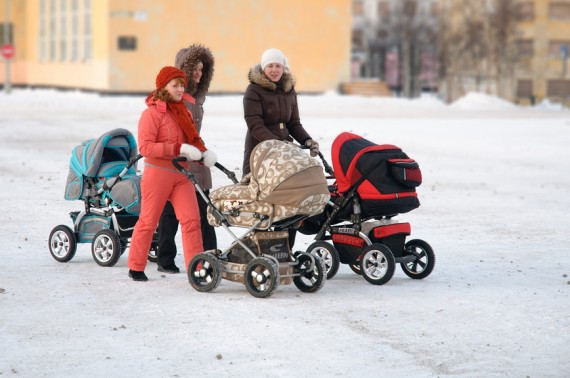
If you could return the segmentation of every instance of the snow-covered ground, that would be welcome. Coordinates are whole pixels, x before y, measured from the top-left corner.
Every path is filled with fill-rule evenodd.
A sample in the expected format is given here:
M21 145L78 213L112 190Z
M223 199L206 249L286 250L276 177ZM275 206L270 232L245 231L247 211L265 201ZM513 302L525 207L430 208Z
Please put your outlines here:
M147 267L148 283L133 282L127 275L126 255L112 268L99 267L92 259L89 244L80 244L74 260L60 264L50 256L46 242L51 229L58 224L72 225L67 213L81 209L82 201L68 202L63 197L71 149L83 140L94 138L113 128L127 128L136 135L138 118L144 107L143 97L103 97L93 94L37 90L15 90L11 95L0 94L0 234L0 377L191 377L200 376L391 377L567 377L570 373L570 177L566 164L570 157L570 111L548 103L525 109L488 96L473 93L448 106L431 97L411 101L400 99L349 97L332 94L299 97L302 121L329 159L331 142L341 131L351 131L373 141L398 145L421 165L424 182L418 189L422 207L399 217L412 223L412 237L426 240L433 246L438 260L432 274L424 280L411 280L398 268L392 280L384 286L373 286L345 266L316 294L305 294L292 285L281 286L269 299L255 299L242 285L224 280L215 292L199 293L190 286L185 274L163 275L152 262ZM240 96L210 96L205 105L204 140L218 154L220 162L235 171L240 170L245 129ZM311 236L299 235L294 249L305 249L312 241ZM224 174L214 171L215 186L230 184ZM231 238L218 228L219 245L227 246ZM180 247L177 264L184 265Z

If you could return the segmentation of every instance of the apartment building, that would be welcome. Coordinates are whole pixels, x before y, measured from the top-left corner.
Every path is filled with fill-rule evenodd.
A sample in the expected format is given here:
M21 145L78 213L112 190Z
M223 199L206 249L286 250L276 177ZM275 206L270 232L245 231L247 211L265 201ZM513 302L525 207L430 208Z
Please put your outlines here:
M556 102L560 102L570 105L570 70L569 66L570 32L570 0L519 0L517 3L519 20L517 40L518 60L515 71L516 79L516 100L521 103L533 103L547 98Z

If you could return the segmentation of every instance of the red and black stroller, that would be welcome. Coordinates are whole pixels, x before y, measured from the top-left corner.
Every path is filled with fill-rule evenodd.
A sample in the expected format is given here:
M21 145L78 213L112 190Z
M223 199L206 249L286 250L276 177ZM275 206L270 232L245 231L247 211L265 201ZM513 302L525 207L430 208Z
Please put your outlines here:
M406 237L412 233L410 223L396 221L394 217L399 214L408 212L420 206L415 188L423 181L418 163L407 156L399 147L387 144L379 145L352 133L344 132L337 136L332 145L332 169L321 156L329 179L336 179L335 184L328 186L332 198L322 214L306 219L298 231L311 235L316 233L315 242L308 247L307 252L317 255L325 262L328 280L337 273L340 263L348 264L355 273L363 275L368 282L378 285L386 284L393 276L396 263L400 264L405 274L413 279L423 279L431 273L435 264L435 257L432 247L426 242L417 238L406 242Z

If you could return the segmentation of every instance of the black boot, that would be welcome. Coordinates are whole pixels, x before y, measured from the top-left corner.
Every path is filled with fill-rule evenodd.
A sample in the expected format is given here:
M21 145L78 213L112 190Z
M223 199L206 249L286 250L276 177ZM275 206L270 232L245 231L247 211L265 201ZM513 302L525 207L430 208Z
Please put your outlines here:
M139 271L129 270L129 274L128 272L129 277L133 279L135 281L148 281L148 277L145 275L144 271Z
M174 264L167 264L169 265L161 266L159 265L157 269L158 271L162 272L169 273L173 274L180 273L180 269Z

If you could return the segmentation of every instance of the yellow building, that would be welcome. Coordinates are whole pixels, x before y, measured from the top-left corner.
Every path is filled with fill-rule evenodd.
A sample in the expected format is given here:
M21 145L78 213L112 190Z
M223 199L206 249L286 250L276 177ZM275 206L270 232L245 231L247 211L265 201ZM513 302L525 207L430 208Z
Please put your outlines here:
M518 0L519 34L517 42L518 50L518 63L516 67L516 98L522 103L539 101L546 98L570 105L570 69L569 65L570 33L570 0Z
M12 86L72 88L113 93L147 92L152 88L156 74L163 65L173 65L176 51L193 43L200 43L210 48L216 60L211 92L243 92L247 84L247 75L250 67L259 62L261 54L265 49L273 47L281 49L289 59L291 69L297 80L297 91L302 92L320 92L338 89L339 84L350 80L351 20L351 0L297 0L283 1L261 0L171 0L163 1L133 0L2 0L0 11L0 44L11 43L15 48L15 57L8 63L0 56L0 83L5 84L8 71Z

